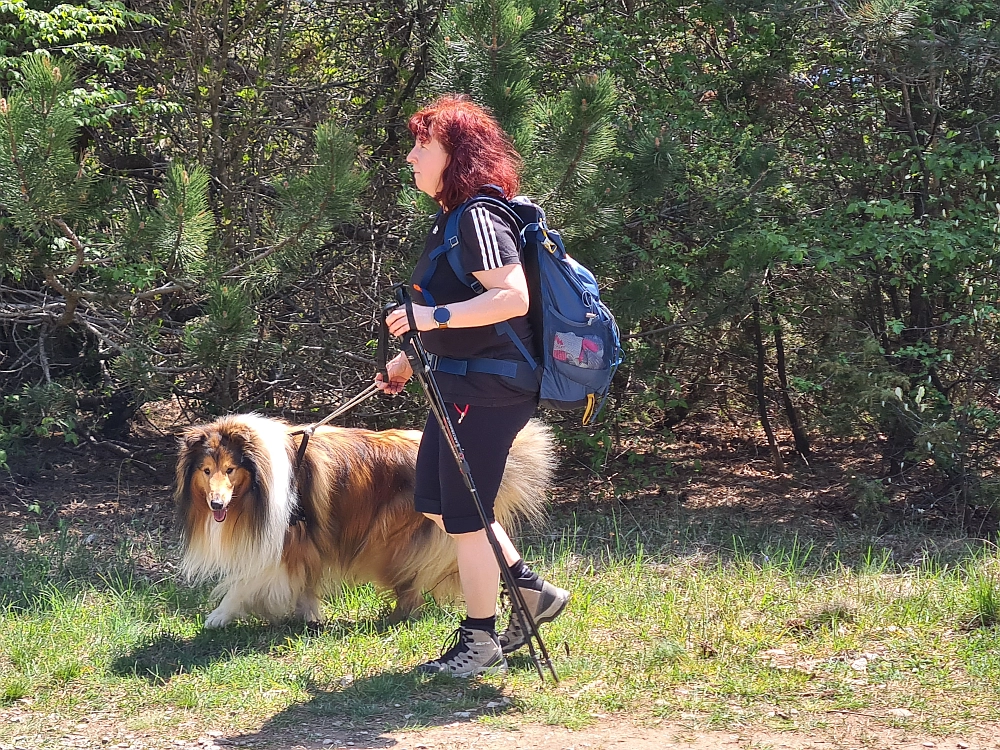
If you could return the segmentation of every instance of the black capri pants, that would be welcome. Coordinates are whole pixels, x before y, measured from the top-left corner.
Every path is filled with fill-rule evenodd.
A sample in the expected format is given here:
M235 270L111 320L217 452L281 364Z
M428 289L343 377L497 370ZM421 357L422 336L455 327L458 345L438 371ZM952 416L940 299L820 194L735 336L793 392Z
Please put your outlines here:
M446 407L470 468L471 474L490 523L494 521L494 504L499 489L510 448L516 436L535 412L538 402L531 400L512 405L496 407L445 403ZM441 515L447 532L451 534L471 533L484 528L471 495L463 480L446 437L442 433L432 412L428 417L420 444L416 463L415 508L418 512Z

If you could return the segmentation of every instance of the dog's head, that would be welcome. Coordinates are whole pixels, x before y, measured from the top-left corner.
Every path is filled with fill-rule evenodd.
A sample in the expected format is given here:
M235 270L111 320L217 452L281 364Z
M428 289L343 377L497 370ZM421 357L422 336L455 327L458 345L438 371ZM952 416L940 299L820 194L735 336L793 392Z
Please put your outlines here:
M199 517L202 513L211 513L215 521L221 523L225 521L233 504L239 503L256 488L257 467L254 462L253 435L231 427L223 429L217 424L189 428L181 438L177 470L177 493L178 511L189 520L192 514Z

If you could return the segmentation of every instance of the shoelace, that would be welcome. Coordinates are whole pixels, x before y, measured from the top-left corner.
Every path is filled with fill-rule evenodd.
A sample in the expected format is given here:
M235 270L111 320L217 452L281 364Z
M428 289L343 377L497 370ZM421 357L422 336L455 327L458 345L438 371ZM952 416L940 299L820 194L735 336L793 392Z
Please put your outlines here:
M459 626L448 638L445 643L438 661L443 662L452 658L458 654L469 650L467 643L473 639L472 632L461 626Z

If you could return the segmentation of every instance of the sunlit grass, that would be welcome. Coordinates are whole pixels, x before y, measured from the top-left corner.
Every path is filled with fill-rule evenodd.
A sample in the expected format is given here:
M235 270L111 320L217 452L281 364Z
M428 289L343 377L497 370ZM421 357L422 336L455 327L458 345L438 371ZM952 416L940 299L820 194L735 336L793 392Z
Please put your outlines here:
M566 517L526 540L526 555L546 577L574 591L570 609L542 632L562 681L539 691L537 674L526 654L512 658L510 676L467 683L414 676L409 669L437 653L458 619L458 612L429 606L425 617L394 628L383 624L389 601L370 586L352 590L324 610L329 624L317 633L295 624L240 623L222 631L203 631L200 622L211 606L205 590L190 590L169 575L153 576L130 569L128 554L93 555L69 541L55 558L29 540L0 576L5 609L0 614L0 710L29 707L19 725L0 724L0 744L18 735L47 743L43 717L110 711L128 725L192 738L207 726L247 733L324 716L390 729L431 723L457 711L507 716L487 721L539 721L578 727L609 713L626 712L651 720L694 716L714 727L749 720L808 727L831 710L911 709L929 729L957 727L965 722L998 718L1000 662L996 647L998 559L990 547L949 540L948 554L918 554L911 564L860 535L820 541L761 527L713 525L608 514ZM174 550L152 548L167 562ZM911 548L923 549L916 535Z

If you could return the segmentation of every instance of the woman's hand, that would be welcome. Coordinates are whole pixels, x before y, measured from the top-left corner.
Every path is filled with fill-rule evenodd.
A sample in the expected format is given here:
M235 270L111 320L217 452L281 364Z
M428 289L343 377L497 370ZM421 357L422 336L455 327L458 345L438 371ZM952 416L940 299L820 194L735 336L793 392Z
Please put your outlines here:
M376 374L374 383L378 389L391 395L395 395L401 392L409 379L413 373L405 354L401 352L395 357L387 363L386 369L389 378L387 383L383 378L380 372Z
M405 307L400 306L389 313L386 318L386 324L390 333L396 337L400 337L410 330ZM427 331L435 328L436 324L433 318L433 308L414 304L412 308L412 312L417 331Z

